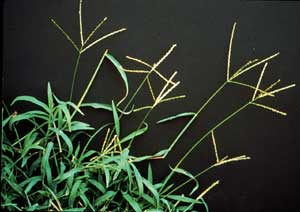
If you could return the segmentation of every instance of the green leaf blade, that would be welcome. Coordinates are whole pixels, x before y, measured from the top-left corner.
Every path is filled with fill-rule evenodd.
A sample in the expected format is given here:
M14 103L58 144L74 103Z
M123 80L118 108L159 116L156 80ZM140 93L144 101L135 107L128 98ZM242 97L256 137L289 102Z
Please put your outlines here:
M113 110L111 105L102 103L82 103L80 107L91 107L95 109L101 109L109 111L112 111Z
M145 126L146 127L137 130L122 138L120 141L121 144L127 141L129 141L136 137L145 133L148 129L148 124L144 122Z
M112 103L113 117L115 126L117 135L118 135L119 138L120 136L120 124L118 115L115 104L114 105L114 101L112 101Z
M136 212L142 212L142 210L139 205L134 199L134 198L129 195L128 193L124 192L122 192L122 195L124 198L130 205L134 210Z
M53 184L52 183L52 172L49 162L50 154L53 148L54 144L53 142L49 142L47 145L44 155L43 154L41 165L42 165L41 169L42 167L42 174L47 176L46 177L46 178L49 185Z
M47 112L50 113L51 111L49 107L44 103L36 98L31 96L19 96L15 98L11 104L12 105L14 105L16 102L21 101L26 101L36 105L42 108Z
M184 112L182 113L181 113L167 117L156 122L158 124L167 122L173 120L184 117L194 116L196 114L193 112Z
M181 168L172 168L171 166L172 171L186 176L193 180L195 182L195 186L194 187L190 193L191 196L199 187L199 183L197 179L189 172Z
M108 52L106 55L107 60L108 58L110 62L115 66L118 71L120 75L123 80L126 90L126 92L124 96L117 104L118 105L122 103L126 98L128 94L129 90L129 87L126 73L125 72L122 67L122 65L116 60L117 59L110 54Z

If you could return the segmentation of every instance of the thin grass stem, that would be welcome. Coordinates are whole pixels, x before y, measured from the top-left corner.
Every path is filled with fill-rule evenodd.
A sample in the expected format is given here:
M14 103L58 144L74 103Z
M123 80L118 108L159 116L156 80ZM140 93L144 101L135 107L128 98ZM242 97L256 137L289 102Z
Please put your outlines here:
M212 128L206 133L198 140L194 143L194 144L184 155L176 164L174 169L178 168L182 163L191 153L205 138L211 134L211 132L215 130L221 126L232 118L248 106L253 102L251 101L248 102L236 110L220 122Z
M219 127L239 113L241 111L247 107L253 101L250 101L245 104L232 113L213 127L207 132L197 141L194 144L180 159L176 164L174 168L175 169L179 167L182 163L201 142L214 131ZM174 173L173 169L168 176L166 178L163 183L163 186L161 187L161 191L164 187L174 174ZM184 132L183 130L186 130L194 120L197 116L198 112L202 110L199 110L192 118L184 128L180 133ZM215 95L227 84L223 84L224 86L222 86L218 89L217 90L218 92L215 92ZM200 109L203 108L202 106ZM168 150L167 155L169 152ZM228 81L224 82L226 83Z
M163 196L165 197L175 192L186 185L187 184L192 181L194 180L190 178L188 179L184 182L177 186L172 190L170 191L165 195ZM194 178L196 178L207 172L213 168L215 167L212 165L202 171L198 173L195 176L194 174Z
M59 152L62 153L62 147L60 139L58 133L55 133L56 137L58 142ZM55 122L53 122L54 129L60 130L56 127L56 126Z
M151 96L154 102L156 99L156 98L153 90L151 85L150 80L151 79L147 78L147 82L151 95Z
M108 50L106 50L102 56L95 70L93 75L90 80L87 86L78 103L77 104L78 109L80 107L88 92L96 77L99 71L105 57L105 56L108 52ZM76 111L77 110L73 111L76 112Z
M170 146L168 151L165 156L166 157L176 144L181 137L194 121L202 111L211 101L225 86L228 82L229 81L225 81L214 93L210 96L198 110L195 114L190 120L184 127L173 141Z
M136 131L140 129L141 128L143 124L146 120L154 108L153 105L147 112L145 116L144 116L142 120L138 126L138 129L137 127ZM134 142L134 136L130 141L128 147L126 148L130 148L132 144L133 140Z
M143 86L146 82L147 79L150 75L160 64L161 63L169 56L176 46L176 44L173 44L170 49L166 52L160 60L152 66L150 71L148 72L131 97L125 106L123 110L124 111L126 111L128 107L129 107L132 102ZM109 138L109 140L114 132L115 128L115 127L114 127L110 134ZM119 118L120 120L123 116L123 115L122 113Z
M75 82L76 80L78 70L80 58L81 58L81 52L79 51L76 61L76 63L73 74L71 87L70 92L70 94L69 101L72 102L73 95Z

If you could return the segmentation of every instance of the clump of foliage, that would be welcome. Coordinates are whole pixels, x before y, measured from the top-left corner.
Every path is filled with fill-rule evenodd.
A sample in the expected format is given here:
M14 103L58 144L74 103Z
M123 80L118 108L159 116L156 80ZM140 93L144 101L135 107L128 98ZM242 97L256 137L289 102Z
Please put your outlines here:
M158 124L182 117L190 118L168 148L157 153L137 157L130 154L131 146L135 138L147 132L148 128L147 120L153 109L162 103L179 99L186 96L170 96L170 93L181 83L175 80L176 71L169 77L164 76L158 69L159 65L169 56L176 46L175 44L153 65L140 59L131 57L127 58L144 66L144 70L138 69L124 68L113 55L105 51L99 61L93 75L77 104L72 100L74 85L81 55L90 48L103 40L126 29L121 29L108 34L88 44L89 40L107 19L103 19L85 39L82 32L81 0L79 5L80 45L76 45L67 33L53 20L54 25L61 31L74 47L78 54L74 72L69 100L62 100L54 94L49 83L47 89L47 102L43 102L32 96L19 96L14 99L11 105L21 102L31 102L35 108L22 113L13 112L3 103L2 109L1 148L1 208L10 211L21 210L30 211L37 210L60 211L157 211L193 211L198 204L208 211L208 207L203 198L219 181L213 182L207 189L199 186L198 177L212 168L231 162L250 159L244 155L231 157L227 156L220 158L218 152L214 134L220 127L249 106L256 106L276 113L280 115L286 115L286 113L261 103L262 99L276 96L276 94L295 86L294 84L276 88L280 80L270 84L267 88L261 88L261 84L268 62L279 54L277 53L265 58L251 60L237 70L231 70L231 49L236 25L234 23L229 45L226 81L194 112L184 112L159 120ZM163 159L168 156L177 143L201 112L227 84L234 84L252 89L254 93L249 100L227 116L195 141L189 149L170 170L169 174L160 182L154 182L151 161ZM96 102L86 102L85 98L101 68L103 60L109 60L114 66L124 82L125 94L121 100L107 104ZM216 161L205 169L193 174L181 167L182 163L201 142L206 140L211 138L215 153ZM95 129L88 123L80 121L80 116L84 115L82 109L86 107L109 111L112 117L112 122ZM134 132L125 135L121 131L122 116L132 116L143 110L148 111ZM133 104L136 96L143 86L147 86L152 98L152 104L135 108ZM255 85L239 81L239 77L246 74L260 65L264 65ZM127 77L129 73L146 75L138 87L131 95L129 88ZM155 94L150 81L150 75L156 75L165 82L159 93ZM96 136L98 140L100 135L101 149L95 150L88 147ZM148 162L147 176L142 176L139 170L140 162ZM194 183L193 187L189 194L180 193L180 189L189 183ZM175 174L188 178L183 183L179 184L171 180ZM85 138L85 141L78 145L79 139ZM126 101L126 107L120 107ZM22 129L26 125L26 130Z

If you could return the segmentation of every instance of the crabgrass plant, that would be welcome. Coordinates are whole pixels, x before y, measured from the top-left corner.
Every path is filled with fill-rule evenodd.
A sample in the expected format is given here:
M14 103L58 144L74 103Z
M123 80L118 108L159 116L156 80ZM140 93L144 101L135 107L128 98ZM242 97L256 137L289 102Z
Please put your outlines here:
M47 103L30 96L18 96L12 101L11 105L21 102L31 102L35 108L22 113L13 112L3 102L2 107L1 150L1 208L10 211L21 210L30 211L37 210L60 211L157 211L196 211L195 206L200 205L208 212L208 207L204 199L205 195L218 184L219 180L211 183L210 187L204 188L200 186L197 178L209 170L228 163L250 159L247 155L219 157L215 133L219 128L246 108L253 106L273 112L284 117L286 113L272 107L268 106L261 102L264 98L275 98L277 94L295 86L294 84L278 87L280 80L276 81L265 88L260 87L269 61L276 57L279 53L260 59L251 60L237 70L231 70L231 51L236 24L234 24L230 38L229 45L226 76L224 81L208 99L194 112L184 112L161 119L158 124L182 117L190 118L173 140L168 148L156 153L137 157L129 153L135 138L147 132L148 128L147 120L154 108L163 103L182 98L186 95L170 96L171 92L181 83L175 80L176 71L168 78L158 69L160 64L165 61L177 45L172 45L159 60L152 64L137 58L127 56L128 59L144 66L144 69L124 68L107 49L100 58L91 78L78 102L74 102L72 96L81 55L104 39L125 30L124 28L110 33L88 44L88 42L107 19L103 19L88 36L84 37L82 30L82 0L79 4L79 25L80 45L76 44L66 32L52 19L54 26L63 33L67 40L71 43L78 54L73 77L69 99L65 101L54 95L49 82L47 89ZM251 98L194 141L189 150L171 167L168 175L160 182L155 182L151 166L152 160L162 160L170 154L183 135L207 105L229 84L246 87L252 90L253 94ZM114 66L124 82L125 94L119 101L107 104L96 102L86 102L85 98L101 68L103 60L109 60ZM193 174L181 167L182 164L200 143L211 139L215 154L215 162L205 169ZM95 129L88 123L79 121L78 116L85 114L81 110L86 107L90 107L99 110L105 110L111 113L111 122ZM124 135L120 123L124 121L123 116L133 116L143 110L148 111L134 132ZM135 98L143 86L147 86L152 98L152 104L138 107L133 106ZM137 89L130 95L127 74L140 74L145 75ZM239 81L240 77L245 75L259 66L262 68L255 85ZM159 93L155 93L150 80L150 75L156 75L165 83ZM142 176L139 170L140 162L148 162L147 176ZM98 142L100 135L101 145L99 150L89 148L90 143L97 137ZM190 183L194 185L190 193L183 194L180 189ZM174 175L182 175L186 180L179 184L173 180ZM76 145L82 136L87 139L80 145ZM125 107L121 107L121 102L126 102ZM26 130L21 130L26 125Z

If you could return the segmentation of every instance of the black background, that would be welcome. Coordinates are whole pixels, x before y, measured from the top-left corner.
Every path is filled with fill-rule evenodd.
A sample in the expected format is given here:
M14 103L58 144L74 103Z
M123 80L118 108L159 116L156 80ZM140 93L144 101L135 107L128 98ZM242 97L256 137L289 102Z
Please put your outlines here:
M187 94L187 98L159 106L148 121L152 130L135 143L135 154L152 153L168 145L187 120L183 119L169 124L155 125L155 121L165 116L184 111L195 111L225 79L227 51L232 24L237 21L237 28L233 46L232 65L236 69L250 59L264 57L280 51L280 55L269 64L263 83L264 87L280 78L284 84L293 83L300 85L300 3L296 1L205 1L193 0L187 1L155 0L149 1L92 0L83 2L83 23L85 36L105 15L110 18L96 35L100 36L118 28L127 27L127 31L94 47L82 57L75 92L75 98L79 97L87 83L98 60L105 49L109 49L125 67L133 68L137 65L127 60L126 55L142 58L150 63L156 62L173 43L179 45L169 58L160 66L160 70L168 76L175 70L179 71L177 78L182 83L174 94ZM220 155L235 156L245 154L251 156L251 160L229 164L211 171L199 178L203 189L219 178L222 182L205 197L212 211L298 211L299 206L300 176L299 154L300 146L299 120L300 114L299 86L279 95L277 100L266 103L288 112L288 116L284 117L253 107L247 109L215 132ZM72 74L77 54L72 47L50 22L50 18L54 18L77 43L79 43L78 2L69 0L28 0L24 1L10 0L5 2L3 13L3 54L2 95L4 100L8 102L17 95L31 95L45 99L47 81L50 81L53 89L60 98L68 98ZM157 180L166 174L169 165L174 164L178 159L199 136L252 96L249 90L229 85L209 106L189 131L183 137L168 159L154 163ZM111 95L121 97L124 91L121 79L113 70L110 64L106 62L89 95L88 100L110 103ZM199 146L183 166L194 174L208 166L215 159L210 139ZM107 114L100 114L89 110L89 120L95 127L110 118ZM141 77L129 75L131 92L137 85ZM138 104L143 104L148 94L145 90L137 99ZM154 86L161 86L158 80L154 80ZM257 76L248 76L252 80L257 80ZM124 125L125 131L131 127Z

